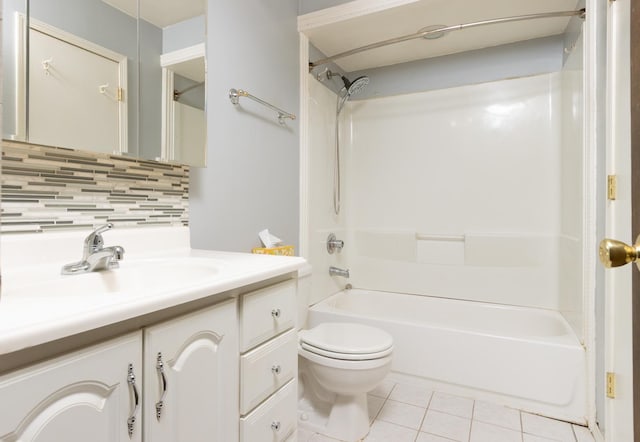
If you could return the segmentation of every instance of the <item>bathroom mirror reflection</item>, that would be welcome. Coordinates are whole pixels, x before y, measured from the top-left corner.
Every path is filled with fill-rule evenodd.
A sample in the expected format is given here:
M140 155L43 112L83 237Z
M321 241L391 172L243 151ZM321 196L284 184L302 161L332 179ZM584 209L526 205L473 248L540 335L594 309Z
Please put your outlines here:
M161 61L162 53L200 44L202 48L202 82L204 80L205 0L158 3L148 0L107 0L4 0L3 7L4 114L3 118L4 138L38 144L113 154L123 154L137 158L179 162L204 167L204 132L197 137L190 136L166 149L163 143L168 130L177 125L164 116L166 88L163 84L163 68ZM204 105L200 104L198 117L187 117L188 122L194 119L204 121ZM199 90L204 103L204 86ZM204 131L204 123L194 125ZM197 132L190 125L189 135Z

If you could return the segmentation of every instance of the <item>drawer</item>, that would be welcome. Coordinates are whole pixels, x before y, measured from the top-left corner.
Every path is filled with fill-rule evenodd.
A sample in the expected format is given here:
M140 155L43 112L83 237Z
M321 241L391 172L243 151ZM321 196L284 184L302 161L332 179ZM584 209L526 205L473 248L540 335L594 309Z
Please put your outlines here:
M265 402L258 407L251 413L247 416L240 419L240 438L241 442L278 442L286 441L295 431L297 423L297 405L296 380L292 380Z
M241 315L240 348L242 353L258 345L274 336L287 330L295 325L296 309L296 295L297 289L296 280L291 280L243 295L241 299Z
M241 414L245 414L290 380L296 376L297 368L297 332L294 328L290 331L252 350L240 358L241 385L240 392L240 408Z

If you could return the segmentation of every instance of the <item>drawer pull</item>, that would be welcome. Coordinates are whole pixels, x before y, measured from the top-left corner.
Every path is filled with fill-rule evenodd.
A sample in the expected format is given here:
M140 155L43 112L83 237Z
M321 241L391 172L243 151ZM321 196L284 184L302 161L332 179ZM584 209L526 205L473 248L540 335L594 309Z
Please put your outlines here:
M139 407L139 395L138 391L136 387L134 370L133 368L133 364L129 364L128 369L127 381L132 390L134 397L134 408L131 413L127 420L128 434L131 440L133 435L136 421L136 415L138 411Z
M281 426L280 422L278 421L273 421L271 425L272 430L277 431L279 431Z
M162 360L162 356L161 352L158 352L157 357L157 362L156 369L160 378L162 382L162 394L159 400L155 405L156 409L156 416L158 421L160 420L162 412L164 405L164 400L166 396L167 392L167 380L164 369L164 364Z
M276 318L276 319L280 317L281 315L281 310L279 309L273 309L271 313L272 317Z
M271 369L274 374L279 375L281 372L281 366L279 365L275 365L271 367L273 368Z

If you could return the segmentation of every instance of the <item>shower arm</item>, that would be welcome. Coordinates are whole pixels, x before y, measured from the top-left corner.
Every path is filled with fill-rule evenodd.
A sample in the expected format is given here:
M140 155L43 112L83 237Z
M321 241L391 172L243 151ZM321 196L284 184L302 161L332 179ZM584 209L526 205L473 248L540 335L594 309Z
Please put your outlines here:
M366 45L309 63L309 71L318 66L326 64L338 59L357 54L366 51L415 39L422 38L434 34L438 34L494 24L506 23L513 22L547 18L579 16L583 20L586 15L586 9L552 12L499 18L463 24L441 27L434 29L422 31Z

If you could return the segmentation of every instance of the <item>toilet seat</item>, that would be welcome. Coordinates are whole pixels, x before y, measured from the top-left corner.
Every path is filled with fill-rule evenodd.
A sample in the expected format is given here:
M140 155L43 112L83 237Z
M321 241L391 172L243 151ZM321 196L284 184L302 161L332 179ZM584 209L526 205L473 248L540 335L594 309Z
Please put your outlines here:
M350 360L331 358L320 355L298 346L298 355L310 362L321 366L350 371L352 370L357 371L376 369L391 363L392 359L392 355L390 354L384 357L375 359L355 360Z
M303 349L316 354L322 356L334 359L347 360L369 360L382 358L391 354L393 349L392 347L382 351L373 353L342 353L329 351L316 347L304 342L300 342L300 347Z
M352 323L323 323L311 329L300 331L299 336L300 347L309 352L325 357L343 360L368 360L382 358L391 354L393 346L393 339L387 332L370 326Z

